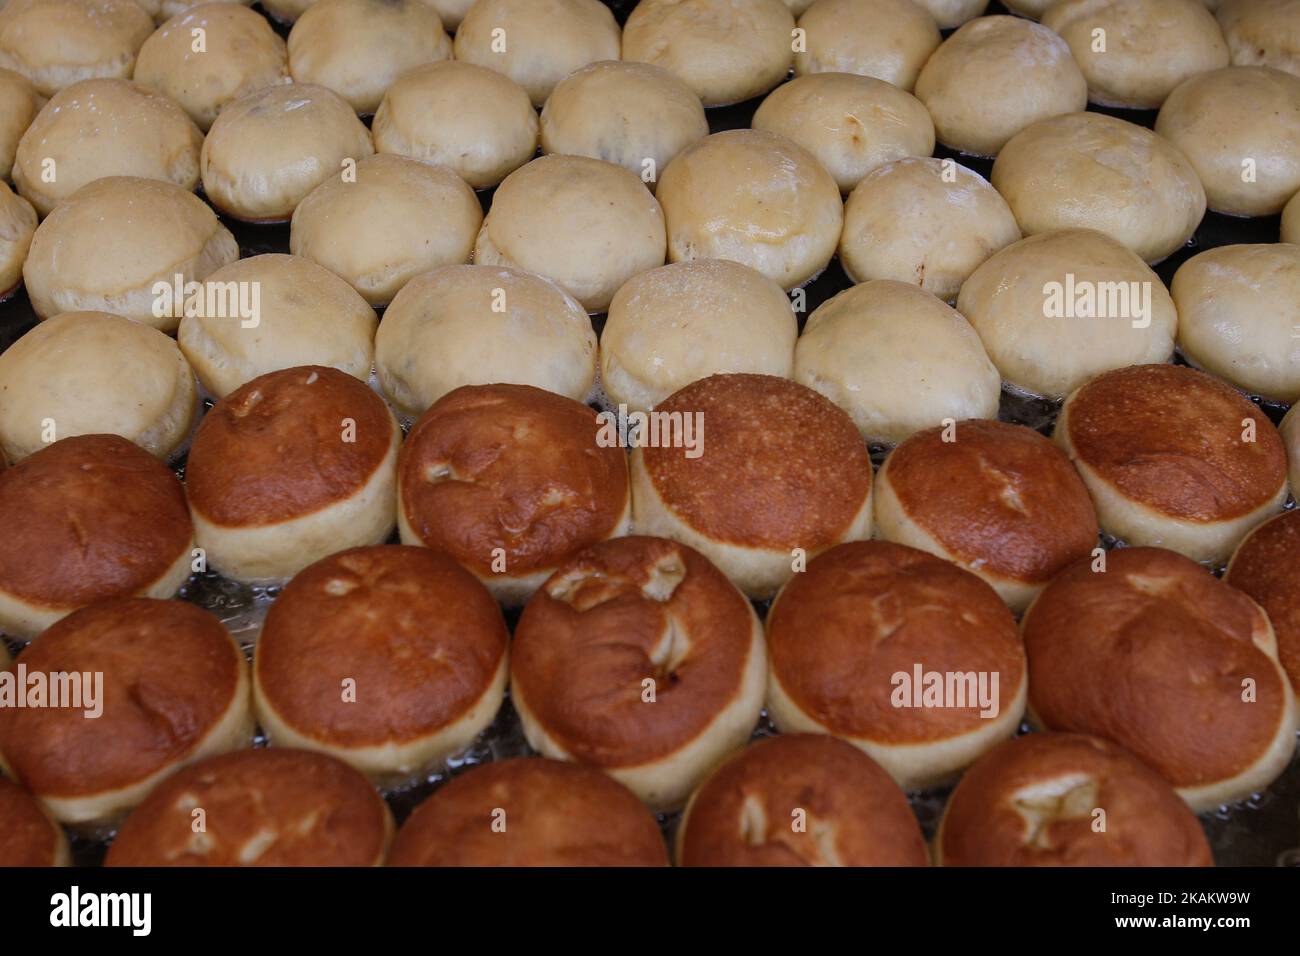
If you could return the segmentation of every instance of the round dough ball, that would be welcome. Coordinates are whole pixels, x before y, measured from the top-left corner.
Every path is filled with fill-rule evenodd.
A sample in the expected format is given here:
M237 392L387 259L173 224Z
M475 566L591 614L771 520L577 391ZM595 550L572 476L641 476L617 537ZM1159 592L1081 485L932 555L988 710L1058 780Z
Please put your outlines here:
M1143 127L1101 113L1083 112L1045 119L1016 134L1002 149L992 169L991 182L1009 204L1025 235L1075 227L1099 230L1124 244L1149 263L1159 262L1187 244L1207 210L1205 192L1190 162L1177 147Z
M1171 358L1178 315L1164 284L1137 255L1112 238L1096 231L1077 229L1043 233L1019 241L994 254L970 276L961 289L956 308L972 323L1004 379L1023 392L1059 399L1102 372L1126 366L1167 362Z
M541 107L556 85L571 72L592 62L619 59L621 42L619 27L608 6L598 0L478 0L464 17L456 33L454 44L455 58L502 72L526 89L534 106Z
M370 378L373 362L373 342L378 321L373 309L342 279L308 259L282 254L265 254L230 263L207 277L207 288L229 290L247 297L242 304L251 305L246 316L216 300L210 309L206 298L191 308L180 322L178 342L205 389L219 400L260 375L293 367L311 365L334 367L364 382Z
M0 67L11 69L27 77L42 95L50 96L65 87L85 79L107 77L130 78L137 52L154 29L153 19L135 0L10 0L0 7Z
M454 170L476 189L495 187L509 174L533 158L538 142L538 117L525 90L509 78L492 70L459 61L441 61L407 71L387 90L371 124L377 152L399 154L434 165L444 165Z
M949 159L906 158L875 169L854 189L845 206L845 224L839 247L840 265L853 282L888 278L910 283L947 301L955 300L964 280L993 253L1021 238L1019 226L1002 196L978 173Z
M707 107L733 104L766 93L786 78L792 65L794 16L779 0L641 0L626 21L623 38L623 59L659 65L682 79Z
M164 461L187 439L199 409L195 376L174 340L160 331L117 315L95 311L61 314L37 325L0 355L0 450L14 463L47 446L45 423L52 420L57 439L82 435L115 434L127 439Z
M1300 187L1300 77L1267 67L1230 67L1189 78L1171 93L1157 117L1155 129L1184 152L1204 184L1210 209L1230 215L1257 216L1277 214Z
M554 279L592 313L604 312L618 288L631 277L664 263L666 242L664 213L639 178L622 167L584 157L554 155L541 157L511 174L498 188L475 245L474 262L486 265L512 265Z
M1228 46L1233 65L1265 65L1300 76L1300 0L1225 0L1217 6L1216 14Z
M647 411L690 383L717 373L747 372L791 378L798 324L789 299L778 284L747 266L726 260L704 259L666 265L630 279L614 296L601 336L600 357L602 385L612 405L626 405L630 411Z
M1064 41L1050 30L1029 20L1008 16L992 16L975 19L957 30L927 61L914 90L933 116L939 141L956 150L982 156L996 155L1010 138L1033 123L1052 116L1084 110L1087 102L1087 84Z
M1091 101L1103 105L1156 110L1177 85L1193 75L1228 66L1228 48L1213 16L1198 0L1059 0L1042 16L1042 24L1064 38L1087 81ZM1104 49L1098 52L1099 35L1104 39Z
M1280 402L1293 403L1300 400L1300 245L1278 243L1229 245L1207 250L1184 263L1175 274L1171 288L1178 315L1178 344L1186 359L1249 393Z
M346 102L325 87L296 83L285 86L269 87L229 104L215 121L202 147L201 164L204 190L214 206L234 218L255 222L277 222L289 219L298 202L329 177L343 173L346 160L357 162L374 153L369 132Z
M909 156L930 156L935 147L934 125L925 107L913 96L884 81L848 73L818 73L797 78L771 92L753 116L752 128L780 134L809 150L834 177L842 193L848 194L867 174L886 163Z
M805 31L805 50L795 53L795 73L800 76L821 72L845 72L875 77L911 92L926 61L941 43L942 37L933 17L920 6L908 0L820 0L799 20L799 27Z
M224 105L265 87L290 82L285 42L272 29L264 17L236 3L207 3L178 15L164 23L141 47L134 71L134 80L167 96L178 103L201 129L207 131ZM205 51L195 53L193 30L204 30Z
M945 30L958 27L970 20L982 15L987 8L989 0L914 0L917 4L930 13L941 29Z
M1280 230L1280 241L1295 244L1300 244L1300 192L1287 203L1282 215Z
M468 262L484 216L475 192L453 171L396 155L376 155L357 163L355 182L332 176L314 190L299 205L293 214L290 241L291 254L311 258L351 284L372 306L386 305L412 277L443 265Z
M199 158L203 135L176 102L144 86L122 79L91 79L70 86L56 93L44 106L18 144L13 173L15 185L43 217L57 204L87 183L106 176L133 176L170 182L191 191L199 181Z
M821 393L847 412L869 442L898 443L919 430L940 426L947 419L997 418L1001 393L1001 378L972 327L963 316L931 294L904 282L874 279L840 293L816 309L808 319L795 351L795 380Z
M19 142L45 101L26 77L12 70L0 68L0 180L9 179Z
M22 280L23 267L37 226L38 218L35 210L29 202L11 191L8 185L0 179L0 302L15 291Z
M414 419L451 390L467 385L509 384L532 385L583 403L590 397L596 373L597 339L590 320L582 306L550 279L517 269L482 265L451 265L422 275L408 282L387 309L376 340L376 368L384 392L401 413Z
M108 177L89 183L60 203L35 231L23 273L32 308L40 318L77 310L111 312L168 332L176 329L184 308L184 287L191 282L201 282L213 272L240 257L238 243L207 205L192 193L170 183L131 177Z
M360 114L374 114L387 88L405 71L428 62L450 59L453 47L436 12L423 0L321 0L304 13L295 24L288 38L289 65L295 83L314 83L336 91Z
M701 101L687 85L666 70L648 64L629 61L602 61L577 70L558 84L541 112L541 145L544 152L586 156L625 167L642 178L653 191L664 167L685 148L709 134L709 125Z
M657 193L667 221L669 259L674 262L705 258L729 259L751 266L789 290L804 285L824 270L834 253L843 225L843 207L837 182L812 154L784 137L760 130L735 130L715 134L686 149L666 168Z

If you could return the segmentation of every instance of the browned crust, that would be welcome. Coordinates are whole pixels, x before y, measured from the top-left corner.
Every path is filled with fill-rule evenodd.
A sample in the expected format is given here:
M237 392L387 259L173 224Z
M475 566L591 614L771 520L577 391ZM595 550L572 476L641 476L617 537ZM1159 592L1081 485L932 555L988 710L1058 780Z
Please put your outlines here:
M388 811L381 797L360 773L328 755L278 748L232 752L186 767L162 782L127 819L105 858L107 866L371 866L382 859L390 830ZM199 835L194 832L194 810L201 807L206 831ZM241 851L266 841L268 845L253 860L241 855Z
M978 561L981 569L1023 582L1045 583L1069 563L1088 555L1098 542L1099 525L1092 501L1079 475L1062 450L1030 428L993 421L967 421L956 426L955 441L944 441L945 428L930 429L912 436L894 450L886 465L891 488L905 513L956 559L968 565Z
M0 473L0 589L29 603L51 608L75 608L96 600L139 593L162 578L192 544L193 530L182 486L173 473L151 455L115 434L69 437L50 445Z
M55 825L31 794L15 784L0 777L0 831L0 868L15 867L43 867L55 865L58 856L59 834Z
M521 758L485 764L453 779L418 807L400 830L389 858L390 866L667 866L667 851L653 815L631 792L600 771L574 764L538 758ZM502 819L498 810L504 811L504 832L494 832L493 821Z
M530 600L517 626L512 654L512 683L548 736L579 761L605 767L636 766L666 757L700 735L740 693L753 639L754 618L748 603L720 571L694 549L665 539L638 536L615 539L589 548L565 563ZM655 703L643 701L645 679L655 680Z
M352 497L370 480L393 445L396 423L383 400L364 383L341 371L321 366L305 366L272 372L253 379L216 404L203 420L193 439L186 470L186 487L191 506L206 519L221 526L262 526L302 517ZM347 436L356 440L345 441L345 419L356 423Z
M245 660L218 618L187 602L144 599L121 599L96 603L58 621L20 654L15 664L25 664L28 672L103 672L102 716L87 720L82 709L52 708L0 708L0 750L24 787L44 797L90 796L131 786L185 758L229 711L238 689Z
M258 644L255 665L259 687L280 719L309 737L347 748L403 743L425 737L463 716L490 686L506 652L509 636L501 611L482 584L447 555L416 547L378 546L343 551L309 566L287 585L269 611ZM340 688L345 678L355 680L356 702L344 702Z
M904 794L884 770L857 748L828 735L790 734L758 741L725 763L698 790L692 801L677 863L684 866L791 866L814 865L870 866L927 866L928 856L922 832Z
M944 866L1213 866L1213 859L1205 834L1190 808L1160 776L1115 744L1085 735L1042 733L1007 741L984 756L967 771L949 800L941 832L940 853ZM1104 830L1094 830L1097 809L1104 810Z
M913 674L916 663L928 672L999 673L1000 712L1011 702L1025 674L1025 657L1012 614L990 586L957 565L909 547L880 541L843 543L812 560L804 573L794 575L780 594L768 617L767 632L772 673L798 708L833 733L890 744L928 743L975 731L986 723L978 707L893 707L894 673Z
M516 576L550 568L574 552L611 536L626 512L629 490L626 451L596 444L600 425L594 410L575 401L531 386L497 384L457 388L438 401L421 417L404 444L399 460L400 507L410 528L424 545L449 553L484 576L491 573L494 549L504 549L507 575Z
M1260 525L1242 542L1232 560L1225 581L1253 598L1267 613L1275 631L1279 658L1296 691L1300 694L1300 511L1290 511Z
M1288 474L1285 447L1275 427L1253 403L1229 386L1207 374L1179 365L1146 365L1115 370L1093 379L1068 400L1067 435L1078 460L1128 497L1162 513L1185 521L1214 522L1239 518L1267 504L1281 490ZM1255 442L1242 441L1246 418L1255 421Z
M1283 678L1257 642L1267 639L1268 618L1247 596L1221 582L1195 562L1173 552L1152 548L1128 548L1109 551L1105 573L1094 573L1088 560L1068 568L1043 591L1021 624L1029 660L1030 709L1048 729L1094 734L1126 747L1179 788L1233 778L1264 754L1275 736L1285 708ZM1257 700L1243 702L1243 680L1255 680Z
M848 415L819 393L785 378L751 374L714 375L680 389L657 407L658 412L703 413L704 428L703 455L688 459L681 448L644 448L646 473L667 508L699 533L714 540L747 547L820 549L841 540L871 493L872 472L868 450Z

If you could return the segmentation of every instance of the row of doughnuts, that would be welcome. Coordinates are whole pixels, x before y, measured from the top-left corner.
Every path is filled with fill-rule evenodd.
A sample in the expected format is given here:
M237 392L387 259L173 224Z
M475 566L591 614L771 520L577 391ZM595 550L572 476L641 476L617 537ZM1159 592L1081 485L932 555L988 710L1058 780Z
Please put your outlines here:
M699 864L925 865L925 849L900 787L932 784L970 765L948 806L934 852L947 865L1096 863L1159 865L1208 864L1208 846L1191 812L1266 786L1292 756L1297 717L1266 614L1248 598L1176 554L1152 549L1121 549L1102 574L1081 563L1064 572L1032 607L1021 628L1029 666L1009 612L975 576L917 550L881 542L848 543L818 557L780 593L763 634L749 604L701 554L666 539L627 536L582 552L553 575L527 606L510 645L501 612L481 585L446 556L428 549L381 545L334 554L297 576L271 608L250 678L238 648L214 616L182 602L130 599L98 602L53 625L17 658L31 673L102 674L98 719L60 708L0 709L0 764L38 799L43 813L76 829L111 826L134 807L109 854L110 865L374 863L382 860L392 822L372 785L400 785L473 739L499 707L507 678L530 746L553 761L495 763L443 788L412 816L393 850L392 863L653 863L653 811L687 807L679 832L678 861ZM989 668L1016 688L991 699L1004 713L988 722L973 701L950 710L891 708L891 673L917 658L936 668ZM782 737L745 748L764 694ZM1032 720L1053 732L1008 742L1025 705L1026 671ZM271 751L248 751L253 713L271 739ZM26 828L5 832L0 847L16 855L32 833ZM281 791L273 782L290 772L313 784L309 800L297 784ZM330 829L367 816L366 839ZM878 637L862 641L863 613ZM509 783L516 771L541 778ZM193 828L196 811L212 828Z
M121 829L106 855L108 866L539 866L664 866L669 858L655 819L627 790L608 777L581 765L539 758L519 758L485 764L455 777L419 806L396 834L390 810L358 772L320 753L275 748L227 753L183 768L157 787ZM970 770L949 801L932 851L935 864L948 866L1101 865L1211 866L1212 854L1196 818L1152 771L1113 744L1079 734L1036 734L1001 744ZM930 855L903 793L864 754L830 736L790 734L760 741L725 762L698 787L677 830L674 858L680 866L925 866ZM0 804L9 825L0 834L0 865L66 865L69 854L65 835L22 789L0 778ZM203 810L204 829L196 834L194 810Z

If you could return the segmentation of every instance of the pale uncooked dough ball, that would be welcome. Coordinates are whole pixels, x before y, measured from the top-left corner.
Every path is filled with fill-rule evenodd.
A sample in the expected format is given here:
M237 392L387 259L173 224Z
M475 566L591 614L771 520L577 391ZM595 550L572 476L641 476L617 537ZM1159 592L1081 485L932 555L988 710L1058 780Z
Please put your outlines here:
M657 65L680 77L708 107L733 104L766 93L787 77L792 63L794 18L780 0L641 0L624 25L622 58Z
M65 87L85 79L106 77L127 78L131 76L137 51L154 29L152 17L133 0L10 0L0 6L0 67L11 69L27 77L42 95L50 96Z
M740 372L792 377L797 319L781 286L747 266L725 260L703 259L667 265L637 276L622 287L611 304L600 342L601 382L612 405L624 404L632 411L647 411L684 386L714 374Z
M272 30L266 18L236 3L209 3L168 20L142 45L135 67L134 80L175 100L201 129L207 130L225 104L265 87L290 82L285 42ZM203 30L204 50L196 53L193 30Z
M852 280L889 279L911 283L947 301L954 300L967 277L994 252L1022 238L1018 224L1002 196L976 172L953 161L934 158L909 158L890 163L867 176L850 195L845 208L845 223L839 249L841 267Z
M1187 360L1252 394L1285 403L1300 401L1300 245L1280 243L1228 245L1208 250L1184 262L1175 275L1171 287L1178 314L1178 345Z
M60 203L36 230L22 273L33 309L40 318L65 312L92 311L112 312L168 332L177 329L184 305L184 285L202 281L219 268L238 259L239 245L210 208L193 193L163 181L126 177L108 177L91 182ZM178 282L183 294L174 293Z
M833 256L843 224L843 208L839 189L830 173L806 150L784 137L759 130L735 130L715 134L685 150L664 171L658 192L667 222L670 261L684 261L703 258L727 259L749 265L789 290L805 284L821 272Z
M1265 65L1300 76L1300 0L1225 0L1217 6L1216 14L1230 52L1233 65Z
M811 313L795 351L795 379L818 391L849 413L866 440L896 444L919 430L940 426L945 419L997 418L1001 393L1001 377L968 321L941 300L911 284L889 280L871 280L840 293Z
M1300 192L1287 203L1282 215L1280 238L1281 242L1300 244Z
M1064 228L1094 228L1123 243L1149 263L1159 262L1185 245L1203 218L1206 208L1206 194L1191 163L1176 146L1145 128L1101 113L1083 112L1045 119L1018 133L1003 147L992 169L991 183L1006 199L1026 236Z
M972 323L1004 379L1022 391L1050 398L1061 398L1100 373L1125 366L1164 363L1172 356L1177 323L1175 306L1163 283L1137 255L1115 240L1097 231L1077 229L1045 233L1023 239L994 254L970 276L961 289L956 308Z
M507 175L534 158L538 140L538 118L526 91L508 77L489 69L457 61L442 61L413 69L402 75L386 92L372 123L375 149L381 153L396 153L434 165L447 165L478 190L498 185Z
M454 264L425 274L409 281L387 309L376 340L376 364L382 389L400 412L414 419L447 393L461 386L502 383L530 385L583 402L590 397L596 373L597 339L590 320L581 305L555 283L543 277L514 268Z
M21 282L24 263L37 226L37 213L30 203L14 192L0 179L0 300L7 298Z
M620 58L621 34L610 9L598 0L478 0L465 16L456 33L454 44L455 58L505 73L526 89L534 106L542 106L558 82L575 70L590 63Z
M834 177L842 192L847 194L871 171L886 163L909 156L931 156L935 143L934 127L927 109L915 97L883 80L847 73L818 73L797 78L771 92L753 116L752 128L782 134L811 152Z
M1277 214L1300 187L1300 77L1267 67L1230 67L1198 75L1184 82L1171 93L1158 115L1155 130L1184 151L1205 187L1210 209L1231 215L1258 216Z
M374 153L369 132L348 104L332 91L318 85L297 84L269 87L231 103L221 112L203 143L201 162L204 191L215 207L238 219L256 222L274 222L288 220L297 204L318 185L333 175L341 175L348 161L357 162Z
M662 68L633 61L604 61L577 70L556 86L541 114L541 144L544 152L587 156L631 169L653 189L664 168L681 150L709 134L709 125L701 101L686 84Z
M795 54L795 71L799 76L822 72L844 72L876 77L911 92L926 61L940 44L942 38L933 16L910 0L819 0L800 19L799 26L804 32L805 48Z
M982 156L994 156L1011 137L1036 121L1086 108L1087 84L1064 41L1049 29L1028 20L1007 16L989 16L970 21L951 35L926 63L914 90L933 116L939 141L954 149Z
M1199 0L1059 0L1042 16L1042 24L1060 35L1068 44L1087 81L1090 100L1103 105L1152 109L1158 108L1177 85L1191 76L1228 65L1228 48L1213 16Z
M666 244L664 215L658 203L638 177L622 167L585 157L553 155L540 158L511 174L498 188L475 245L474 261L483 265L512 265L554 279L592 313L604 312L617 289L632 276L663 264Z
M9 179L19 141L45 102L27 78L11 70L0 68L0 180Z
M229 300L214 299L210 309L206 297L189 310L179 325L178 342L207 392L221 399L257 376L288 368L311 365L334 367L364 382L370 378L373 362L373 341L378 320L373 309L344 281L309 259L281 254L266 254L241 259L207 276L207 287L217 290L231 289L245 297L240 304L248 309L223 307Z
M80 435L113 434L126 438L164 461L187 438L198 411L198 392L193 373L174 340L164 333L120 316L97 311L60 314L39 324L0 356L0 449L14 463L57 440Z
M199 156L203 141L202 133L174 101L142 85L120 79L94 79L76 83L56 93L41 110L18 144L13 173L16 187L44 217L57 203L90 181L107 176L134 176L171 182L186 189L194 189L199 179Z
M949 29L957 27L983 14L987 8L989 0L915 0L916 3L930 13L941 29Z
M412 277L444 265L468 262L483 219L482 210L475 192L453 170L394 155L377 155L357 163L354 180L332 176L309 194L293 213L289 252L315 260L350 283L372 306L386 305Z
M425 63L450 59L453 47L436 12L423 0L321 0L299 17L288 38L289 67L295 82L319 84L340 94L359 114L371 114L377 109L386 90L403 72Z

